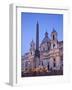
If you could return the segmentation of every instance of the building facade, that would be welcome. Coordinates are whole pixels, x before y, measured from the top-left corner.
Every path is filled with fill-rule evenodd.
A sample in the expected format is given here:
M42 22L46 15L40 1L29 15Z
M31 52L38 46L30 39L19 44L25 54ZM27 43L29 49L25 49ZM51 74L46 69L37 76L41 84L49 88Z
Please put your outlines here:
M51 33L51 37L49 39L48 32L45 32L44 38L40 44L39 46L40 58L39 62L35 62L40 64L38 65L44 67L45 67L49 70L47 71L54 70L63 70L63 41L58 41L58 37L57 39L58 34L54 28L53 29ZM32 40L30 44L30 47L29 52L25 53L21 58L22 66L22 72L26 72L26 71L31 69L34 68L34 64L35 60L33 59L35 59L35 55L36 45L34 41Z

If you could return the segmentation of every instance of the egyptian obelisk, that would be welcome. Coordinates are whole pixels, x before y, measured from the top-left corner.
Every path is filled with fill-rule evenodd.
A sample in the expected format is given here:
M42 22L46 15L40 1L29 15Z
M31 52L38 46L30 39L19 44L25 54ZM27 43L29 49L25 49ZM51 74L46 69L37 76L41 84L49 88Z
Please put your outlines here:
M35 68L38 68L40 63L40 57L39 44L39 25L37 20L36 29L36 44L35 57Z

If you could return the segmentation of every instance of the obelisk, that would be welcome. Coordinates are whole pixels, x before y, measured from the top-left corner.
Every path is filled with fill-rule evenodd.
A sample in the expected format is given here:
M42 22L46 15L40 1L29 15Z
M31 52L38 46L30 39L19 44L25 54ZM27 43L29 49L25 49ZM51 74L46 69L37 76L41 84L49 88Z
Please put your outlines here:
M40 57L39 44L39 25L37 20L36 29L36 44L35 57L35 68L38 68L40 63Z

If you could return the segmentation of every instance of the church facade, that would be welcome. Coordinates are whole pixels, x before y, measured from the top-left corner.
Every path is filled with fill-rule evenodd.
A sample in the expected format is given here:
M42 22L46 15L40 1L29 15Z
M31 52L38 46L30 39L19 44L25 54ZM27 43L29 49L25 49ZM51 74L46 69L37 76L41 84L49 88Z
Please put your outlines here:
M59 41L57 35L58 37L58 34L54 28L53 29L50 36L52 37L49 37L48 32L45 32L44 38L43 39L39 45L38 48L39 46L39 52L40 55L39 58L38 62L37 59L35 61L35 52L37 47L35 46L37 46L33 40L31 41L30 46L29 52L25 53L21 58L21 63L22 61L21 65L22 63L22 72L24 72L24 73L32 68L34 68L35 66L34 62L38 64L36 67L39 67L39 66L44 67L48 69L48 71L57 70L58 71L59 70L63 70L63 41ZM36 27L39 28L39 26ZM40 42L35 42L38 43Z

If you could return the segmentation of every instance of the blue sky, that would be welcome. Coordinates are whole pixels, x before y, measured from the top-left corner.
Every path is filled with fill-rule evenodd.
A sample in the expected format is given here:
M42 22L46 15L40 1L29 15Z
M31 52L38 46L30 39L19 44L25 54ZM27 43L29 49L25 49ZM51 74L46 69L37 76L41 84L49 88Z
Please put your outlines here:
M50 36L53 29L54 27L58 34L58 40L63 40L63 15L61 14L46 14L40 13L42 14L38 13L28 13L22 12L21 15L21 55L22 55L27 52L28 52L30 47L30 43L32 40L33 39L35 43L36 41L35 42L36 38L36 24L38 20L39 26L39 43L43 40L46 30L48 33L48 35L51 39L51 36Z

